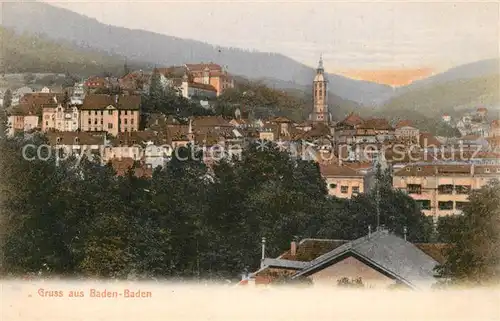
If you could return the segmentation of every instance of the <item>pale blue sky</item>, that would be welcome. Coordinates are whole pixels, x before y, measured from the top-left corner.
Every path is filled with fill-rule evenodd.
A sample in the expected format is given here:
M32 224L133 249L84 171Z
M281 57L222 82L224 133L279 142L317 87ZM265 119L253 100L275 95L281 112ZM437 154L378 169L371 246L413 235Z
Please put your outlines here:
M435 2L427 1L411 2L367 1L363 2L327 1L183 1L149 1L145 0L123 1L72 0L60 1L44 1L93 17L104 23L131 28L147 30L178 37L200 40L214 44L268 51L279 52L312 66L316 65L319 54L323 53L326 69L332 71L349 69L410 68L428 67L442 69L468 62L499 56L499 12L499 3L476 0L472 3L448 1Z

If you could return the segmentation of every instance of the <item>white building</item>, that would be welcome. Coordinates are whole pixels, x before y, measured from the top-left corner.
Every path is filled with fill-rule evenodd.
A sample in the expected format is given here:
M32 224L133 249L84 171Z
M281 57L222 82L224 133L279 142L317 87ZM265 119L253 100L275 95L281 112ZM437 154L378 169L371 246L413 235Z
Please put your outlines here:
M42 130L45 131L54 130L67 132L76 131L79 129L79 112L77 107L75 106L64 108L61 104L57 104L57 106L48 106L43 108L43 115Z

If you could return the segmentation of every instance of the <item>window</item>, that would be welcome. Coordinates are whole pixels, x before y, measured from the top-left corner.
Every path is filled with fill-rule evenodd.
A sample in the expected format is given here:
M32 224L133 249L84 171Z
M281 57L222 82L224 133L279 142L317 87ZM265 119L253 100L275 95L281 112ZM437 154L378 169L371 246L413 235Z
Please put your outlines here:
M127 115L127 110L125 110L124 113L124 115Z
M438 201L438 206L439 210L452 210L453 208L453 201L440 201L439 203Z
M108 110L108 115L113 115L113 111L112 110Z
M91 125L91 119L88 119L88 124Z
M456 193L459 194L468 194L470 192L471 188L471 186L469 185L456 185L455 188Z
M113 124L112 123L108 123L108 129L112 129L113 128Z
M455 202L455 209L458 210L463 210L468 203L469 202Z
M103 111L101 109L100 115L101 113L101 117L103 115Z
M48 121L46 121L45 125L48 126Z
M420 172L421 171L421 167L417 167L417 171Z
M410 167L406 167L406 171L409 172L410 172L411 168Z
M453 190L453 185L439 185L438 188L438 194L452 194Z
M134 123L134 119L132 118L130 122L131 125L135 124Z
M330 186L329 187L332 189L333 189L337 188L337 184L332 183L328 185Z
M98 111L94 111L94 115L97 115L98 113Z
M101 125L103 125L103 119L101 119L100 122Z
M359 192L359 186L355 186L353 187L352 188L352 193L354 194L358 194Z
M94 125L97 125L98 124L97 119L94 119Z
M127 125L127 123L128 119L125 118L124 120L124 124Z
M341 186L341 193L343 194L347 194L348 192L348 186Z
M416 200L417 205L419 205L420 209L423 210L430 210L431 208L430 204L430 200Z
M78 137L75 137L74 141L77 146L79 143L80 142Z
M407 187L408 193L411 194L421 194L421 189L422 189L420 184L408 184Z
M485 168L485 173L490 173L490 169L489 168Z
M61 138L59 137L57 137L56 142L59 144L61 142Z

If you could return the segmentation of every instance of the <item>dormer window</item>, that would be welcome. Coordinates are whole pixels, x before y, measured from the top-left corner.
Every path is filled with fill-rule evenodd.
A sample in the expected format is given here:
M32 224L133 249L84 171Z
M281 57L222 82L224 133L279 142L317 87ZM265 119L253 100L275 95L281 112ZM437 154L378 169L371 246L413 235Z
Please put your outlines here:
M490 168L485 168L485 173L490 173Z
M80 142L79 139L79 138L80 137L75 137L74 142L77 146Z
M421 171L421 167L418 167L417 170L419 173Z
M58 144L61 142L61 138L59 137L58 138L57 136L56 141Z
M408 172L410 172L411 168L409 167L407 167L406 170Z

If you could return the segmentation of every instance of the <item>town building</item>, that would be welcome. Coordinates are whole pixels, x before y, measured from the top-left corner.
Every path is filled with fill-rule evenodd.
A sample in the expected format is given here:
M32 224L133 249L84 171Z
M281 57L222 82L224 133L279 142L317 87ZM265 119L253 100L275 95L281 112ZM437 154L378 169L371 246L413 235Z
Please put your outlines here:
M42 119L42 132L51 131L53 130L67 132L73 131L77 131L80 125L79 116L80 116L78 108L75 106L64 106L59 103L54 103L52 104L47 104L43 106Z
M401 142L408 145L417 144L418 146L419 142L420 130L412 125L410 121L401 121L396 124L394 133L396 138Z
M456 164L423 164L412 164L394 172L393 178L393 187L404 191L420 205L422 210L425 215L431 216L436 220L442 216L461 214L463 207L468 203L468 195L471 190L479 189L500 174L500 165L492 165Z
M354 196L364 192L364 178L362 174L346 166L342 166L334 162L326 164L320 164L320 171L323 178L325 179L329 195L341 198L351 198Z
M445 261L443 250L448 248L448 244L436 243L412 243L406 240L406 235L398 236L381 227L372 232L368 228L368 235L351 241L330 239L305 239L300 242L291 242L290 249L277 258L267 258L264 253L260 269L249 275L245 275L239 285L268 285L279 279L284 277L292 280L309 279L313 286L321 286L334 287L339 286L342 280L359 280L365 288L386 289L396 287L410 289L429 289L439 281L434 268Z
M7 120L7 128L8 126L7 135L12 136L19 132L28 132L37 128L39 128L39 116L35 112L31 106L27 105L19 105L15 106L9 114Z
M89 94L85 98L83 104L80 109L80 127L82 131L95 131L99 132L104 131L114 136L121 132L126 132L137 131L139 127L139 110L141 101L141 97L136 95L115 95Z
M194 98L203 99L212 99L217 97L218 93L217 89L209 83L190 82L187 74L185 74L182 79L182 82L180 87L180 91L183 97L190 99Z
M188 73L192 76L192 82L212 86L216 91L216 96L221 95L225 90L230 88L234 88L234 80L232 76L228 73L226 69L217 64L211 63L206 64L202 63L200 64L185 64Z

